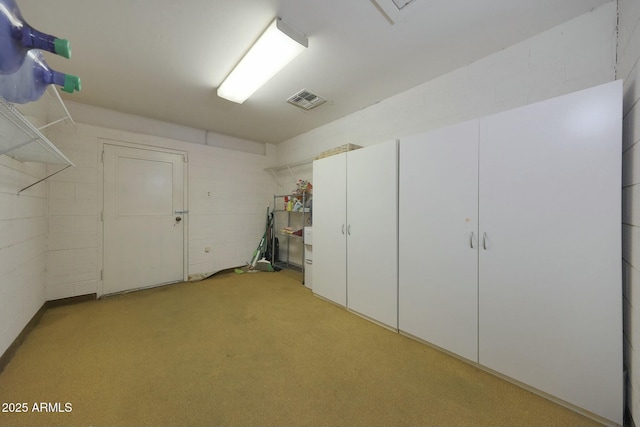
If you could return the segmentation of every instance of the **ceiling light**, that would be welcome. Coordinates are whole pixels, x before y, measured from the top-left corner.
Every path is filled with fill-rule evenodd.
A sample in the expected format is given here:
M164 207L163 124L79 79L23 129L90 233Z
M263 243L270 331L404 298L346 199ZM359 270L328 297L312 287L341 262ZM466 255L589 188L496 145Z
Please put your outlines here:
M227 77L217 90L218 96L237 103L242 103L272 77L308 46L308 39L304 34L286 24L280 18L276 18L269 26Z

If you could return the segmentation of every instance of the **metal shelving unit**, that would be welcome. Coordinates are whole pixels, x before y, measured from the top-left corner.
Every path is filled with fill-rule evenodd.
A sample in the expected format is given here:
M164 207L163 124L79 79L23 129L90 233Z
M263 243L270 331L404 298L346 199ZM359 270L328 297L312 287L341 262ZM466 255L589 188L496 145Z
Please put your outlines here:
M283 238L286 243L286 259L280 260L276 259L276 250L272 251L272 265L282 268L286 268L298 270L302 273L302 283L304 283L304 227L311 213L309 207L307 207L310 197L307 193L297 194L274 195L274 231L272 234L272 248L276 247L275 241L277 236ZM300 223L300 230L295 230L295 234L284 233L276 225L284 220L283 217L286 213L286 227L290 227L295 223ZM296 198L301 201L303 207L299 210L288 210L284 208L286 198ZM299 263L291 260L291 250L293 242L300 243L300 258ZM283 207L278 210L278 206Z
M43 181L69 167L75 165L43 135L41 130L54 124L64 121L75 125L55 88L46 91L46 95L34 106L28 105L22 106L27 111L35 108L40 109L45 108L44 114L50 119L53 110L60 116L55 118L45 125L38 128L28 121L22 112L12 103L0 98L0 153L21 162L36 162L56 166L55 171L27 186L18 190L18 194L38 183Z

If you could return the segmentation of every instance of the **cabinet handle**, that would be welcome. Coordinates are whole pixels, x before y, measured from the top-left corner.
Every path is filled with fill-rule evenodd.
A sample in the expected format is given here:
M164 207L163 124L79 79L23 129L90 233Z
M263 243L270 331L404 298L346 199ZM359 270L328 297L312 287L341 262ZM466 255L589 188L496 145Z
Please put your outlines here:
M345 232L345 226L343 223L342 228L342 233L344 236Z
M487 248L486 242L487 234L485 231L483 234L483 249L486 250Z
M347 228L347 234L350 235L350 226L351 228L350 223Z
M474 238L474 234L473 230L470 234L470 248L472 249L474 248L473 243Z

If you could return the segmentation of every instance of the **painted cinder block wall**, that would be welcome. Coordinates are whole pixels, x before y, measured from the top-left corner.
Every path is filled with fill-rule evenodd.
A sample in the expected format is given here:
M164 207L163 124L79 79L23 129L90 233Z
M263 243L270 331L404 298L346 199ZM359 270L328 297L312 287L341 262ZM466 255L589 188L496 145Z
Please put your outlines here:
M623 256L624 358L625 366L628 372L626 403L635 421L640 420L640 242L640 143L640 84L640 0L619 0L619 30L616 73L618 78L624 80L623 127L623 142L622 217Z
M45 302L45 285L47 246L47 185L36 186L18 195L19 190L45 176L46 169L44 165L21 163L5 156L0 156L0 353L1 355Z

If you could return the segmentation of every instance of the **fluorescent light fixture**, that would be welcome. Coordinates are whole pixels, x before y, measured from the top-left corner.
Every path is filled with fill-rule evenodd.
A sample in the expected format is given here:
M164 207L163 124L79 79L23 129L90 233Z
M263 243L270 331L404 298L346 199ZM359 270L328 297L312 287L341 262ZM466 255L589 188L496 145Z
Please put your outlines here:
M265 31L218 88L217 92L218 96L237 103L242 103L308 46L308 40L305 35L283 22L280 18L276 18Z

